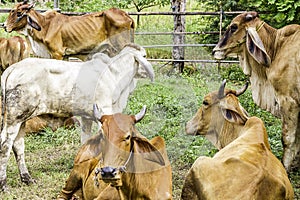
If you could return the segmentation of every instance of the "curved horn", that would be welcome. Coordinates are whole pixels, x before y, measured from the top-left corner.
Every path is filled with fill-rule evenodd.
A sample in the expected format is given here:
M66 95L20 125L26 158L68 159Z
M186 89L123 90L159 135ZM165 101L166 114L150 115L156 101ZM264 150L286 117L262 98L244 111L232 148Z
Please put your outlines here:
M224 94L226 82L226 79L224 79L219 89L218 94L218 98L220 99L224 97L225 95Z
M93 113L96 120L100 120L102 116L102 114L100 112L97 104L93 104Z
M236 96L238 96L242 94L247 90L249 83L248 81L247 81L243 88L240 89L236 91Z
M135 117L136 123L142 120L146 113L147 107L146 109L146 105L144 105L140 112L135 115Z

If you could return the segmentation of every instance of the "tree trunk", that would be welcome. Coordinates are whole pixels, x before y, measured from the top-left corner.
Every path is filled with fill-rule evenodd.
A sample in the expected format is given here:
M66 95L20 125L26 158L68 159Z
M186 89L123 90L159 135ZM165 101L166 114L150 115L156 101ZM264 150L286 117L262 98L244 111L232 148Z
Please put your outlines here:
M185 16L183 15L174 15L174 32L185 32ZM172 11L175 12L184 12L186 8L186 0L171 0L172 7ZM178 60L184 60L184 47L182 46L174 46L173 48L172 55L173 59ZM181 34L174 34L173 37L173 45L180 45L185 44L185 35ZM179 69L180 72L183 72L184 64L184 62L179 62L175 61L173 62L173 66L175 69Z

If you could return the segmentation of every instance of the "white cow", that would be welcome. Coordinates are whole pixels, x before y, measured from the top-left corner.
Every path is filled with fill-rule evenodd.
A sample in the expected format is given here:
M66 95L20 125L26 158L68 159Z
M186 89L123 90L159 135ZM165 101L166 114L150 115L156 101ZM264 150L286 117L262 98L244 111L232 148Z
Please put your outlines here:
M72 62L50 59L28 58L13 65L4 72L1 78L2 100L2 115L0 149L0 190L6 190L6 170L9 157L12 147L15 154L22 182L29 184L33 181L27 169L24 158L24 132L22 124L30 118L44 114L51 114L55 116L81 116L83 133L80 140L84 142L89 136L93 119L93 104L97 103L106 114L111 114L122 112L126 105L128 97L135 87L136 80L134 79L139 73L139 66L143 66L152 81L154 77L154 72L152 66L145 58L146 52L142 47L133 44L125 47L119 54L112 58L102 53L95 54L91 60L86 62Z

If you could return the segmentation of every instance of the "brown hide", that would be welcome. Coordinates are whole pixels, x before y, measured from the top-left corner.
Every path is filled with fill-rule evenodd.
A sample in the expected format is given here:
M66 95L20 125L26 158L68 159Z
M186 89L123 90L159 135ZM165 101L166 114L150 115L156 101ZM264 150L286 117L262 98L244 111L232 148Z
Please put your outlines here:
M300 165L300 131L299 127L300 95L300 78L299 74L300 70L299 48L300 44L300 26L295 24L286 26L280 29L275 29L260 19L256 12L246 12L235 17L230 24L224 35L213 50L214 58L221 59L238 54L241 66L245 74L250 75L250 79L252 90L252 96L254 101L263 109L269 111L276 116L281 117L283 123L282 128L282 138L284 150L283 161L284 165L287 170L299 169Z
M48 114L44 114L46 115L41 115L30 119L25 122L24 126L24 132L27 134L31 133L35 133L41 131L47 127L49 127L52 131L56 131L59 127L71 128L69 129L77 127L75 126L80 126L80 122L74 117L68 118L70 117L56 117L52 115Z
M201 126L193 126L198 127L196 132L207 137L216 134L215 138L216 140L215 145L219 148L221 147L220 151L212 158L202 156L197 159L189 171L186 177L181 196L183 200L210 199L218 200L259 199L288 199L292 200L294 196L293 189L286 172L282 164L272 153L268 142L267 133L264 124L259 118L246 116L236 96L225 90L225 97L221 98L216 97L217 92L213 92L207 95L200 109L202 116L197 118L197 120L192 119L187 125L187 131L191 130L190 126L194 123L201 124L208 124ZM231 108L240 108L241 112ZM203 112L210 109L215 112ZM240 123L242 118L244 123ZM223 146L217 144L225 144Z
M48 11L41 14L33 9L33 5L25 3L17 3L11 11L5 23L5 28L7 32L16 31L22 32L28 35L33 51L38 56L59 59L66 58L70 56L77 57L83 60L95 53L100 51L107 52L111 56L115 55L127 44L133 42L134 21L127 13L121 10L114 8L100 12L88 14L80 16L69 16L61 14L55 11Z
M14 36L10 38L0 38L0 62L1 66L0 70L1 74L6 68L15 63L18 62L23 59L29 57L29 53L30 51L28 47L28 45L24 39L18 36Z
M87 141L80 149L75 159L73 168L67 181L58 198L59 199L71 199L75 193L83 198L87 200L92 199L121 199L120 194L122 195L124 199L158 199L156 200L172 199L171 167L166 152L164 140L158 136L149 141L135 129L134 124L139 121L143 117L125 115L118 113L113 115L106 115L95 118L101 119L102 129L99 133ZM116 172L115 176L111 178L104 177L104 168L115 168ZM117 182L121 192L119 194L114 186L116 186ZM126 167L125 173L118 167ZM133 153L130 154L131 149Z

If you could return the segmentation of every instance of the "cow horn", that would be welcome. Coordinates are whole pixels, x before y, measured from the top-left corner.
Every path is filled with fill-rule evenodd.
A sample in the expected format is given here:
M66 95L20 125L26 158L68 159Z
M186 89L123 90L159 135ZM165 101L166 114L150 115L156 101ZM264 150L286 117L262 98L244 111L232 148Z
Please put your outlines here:
M96 120L100 120L102 116L102 114L100 112L97 104L93 104L93 110L94 116Z
M140 112L135 115L135 117L136 123L142 120L146 113L147 107L146 109L146 105L144 105Z
M236 96L238 96L242 94L247 90L249 84L248 80L242 89L241 87L241 89L236 91Z
M224 97L225 95L224 94L226 82L226 79L224 79L219 89L218 94L218 98L220 99Z

